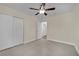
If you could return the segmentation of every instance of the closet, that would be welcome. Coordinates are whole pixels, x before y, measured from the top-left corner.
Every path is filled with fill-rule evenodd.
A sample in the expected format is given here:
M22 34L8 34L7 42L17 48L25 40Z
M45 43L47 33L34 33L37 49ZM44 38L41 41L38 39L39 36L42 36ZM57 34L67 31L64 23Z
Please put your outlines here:
M11 16L3 14L0 14L0 50L1 50L11 47L18 45L23 43L23 19L22 19L18 17Z

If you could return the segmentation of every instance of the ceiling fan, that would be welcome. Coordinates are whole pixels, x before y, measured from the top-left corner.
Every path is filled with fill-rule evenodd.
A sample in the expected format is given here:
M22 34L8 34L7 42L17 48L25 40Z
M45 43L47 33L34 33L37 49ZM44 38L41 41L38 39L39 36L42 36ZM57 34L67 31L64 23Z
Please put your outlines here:
M56 10L55 9L55 7L51 8L47 8L47 10L45 7L46 3L43 3L41 4L39 9L35 8L28 8L32 10L37 10L38 12L34 15L43 14L46 16L47 15L46 11Z

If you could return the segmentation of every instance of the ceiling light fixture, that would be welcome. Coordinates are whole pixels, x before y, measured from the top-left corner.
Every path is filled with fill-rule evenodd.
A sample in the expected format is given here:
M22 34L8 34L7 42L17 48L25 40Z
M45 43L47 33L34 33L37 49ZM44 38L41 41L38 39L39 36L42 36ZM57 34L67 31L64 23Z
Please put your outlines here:
M45 10L40 10L39 12L40 14L44 14L45 12Z
M34 15L43 14L46 16L47 16L47 11L55 10L55 7L49 8L45 8L46 4L47 3L42 3L38 9L36 8L28 8L32 10L37 10L38 12Z

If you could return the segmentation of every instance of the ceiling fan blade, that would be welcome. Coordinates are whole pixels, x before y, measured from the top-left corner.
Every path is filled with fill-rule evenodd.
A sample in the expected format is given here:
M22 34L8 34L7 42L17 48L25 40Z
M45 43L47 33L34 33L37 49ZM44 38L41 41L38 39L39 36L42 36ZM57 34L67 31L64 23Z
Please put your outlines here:
M48 11L51 10L55 10L55 8L49 8L44 10Z
M44 13L45 17L47 14L48 13Z
M38 15L40 13L38 12L34 15Z
M42 6L45 7L45 3L43 3L41 4L39 9L41 9Z
M28 9L35 10L40 10L35 8L30 8Z

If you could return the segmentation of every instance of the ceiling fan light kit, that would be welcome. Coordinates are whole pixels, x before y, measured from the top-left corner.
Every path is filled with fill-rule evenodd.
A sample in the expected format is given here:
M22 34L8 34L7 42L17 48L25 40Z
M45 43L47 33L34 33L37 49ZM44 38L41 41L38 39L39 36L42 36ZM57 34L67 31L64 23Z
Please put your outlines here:
M35 8L28 8L32 10L37 10L38 12L34 15L43 14L46 16L47 15L46 11L56 10L55 9L54 7L52 8L45 9L45 7L46 3L43 3L41 4L39 9Z
M45 10L40 10L39 12L40 14L44 14L45 12Z

